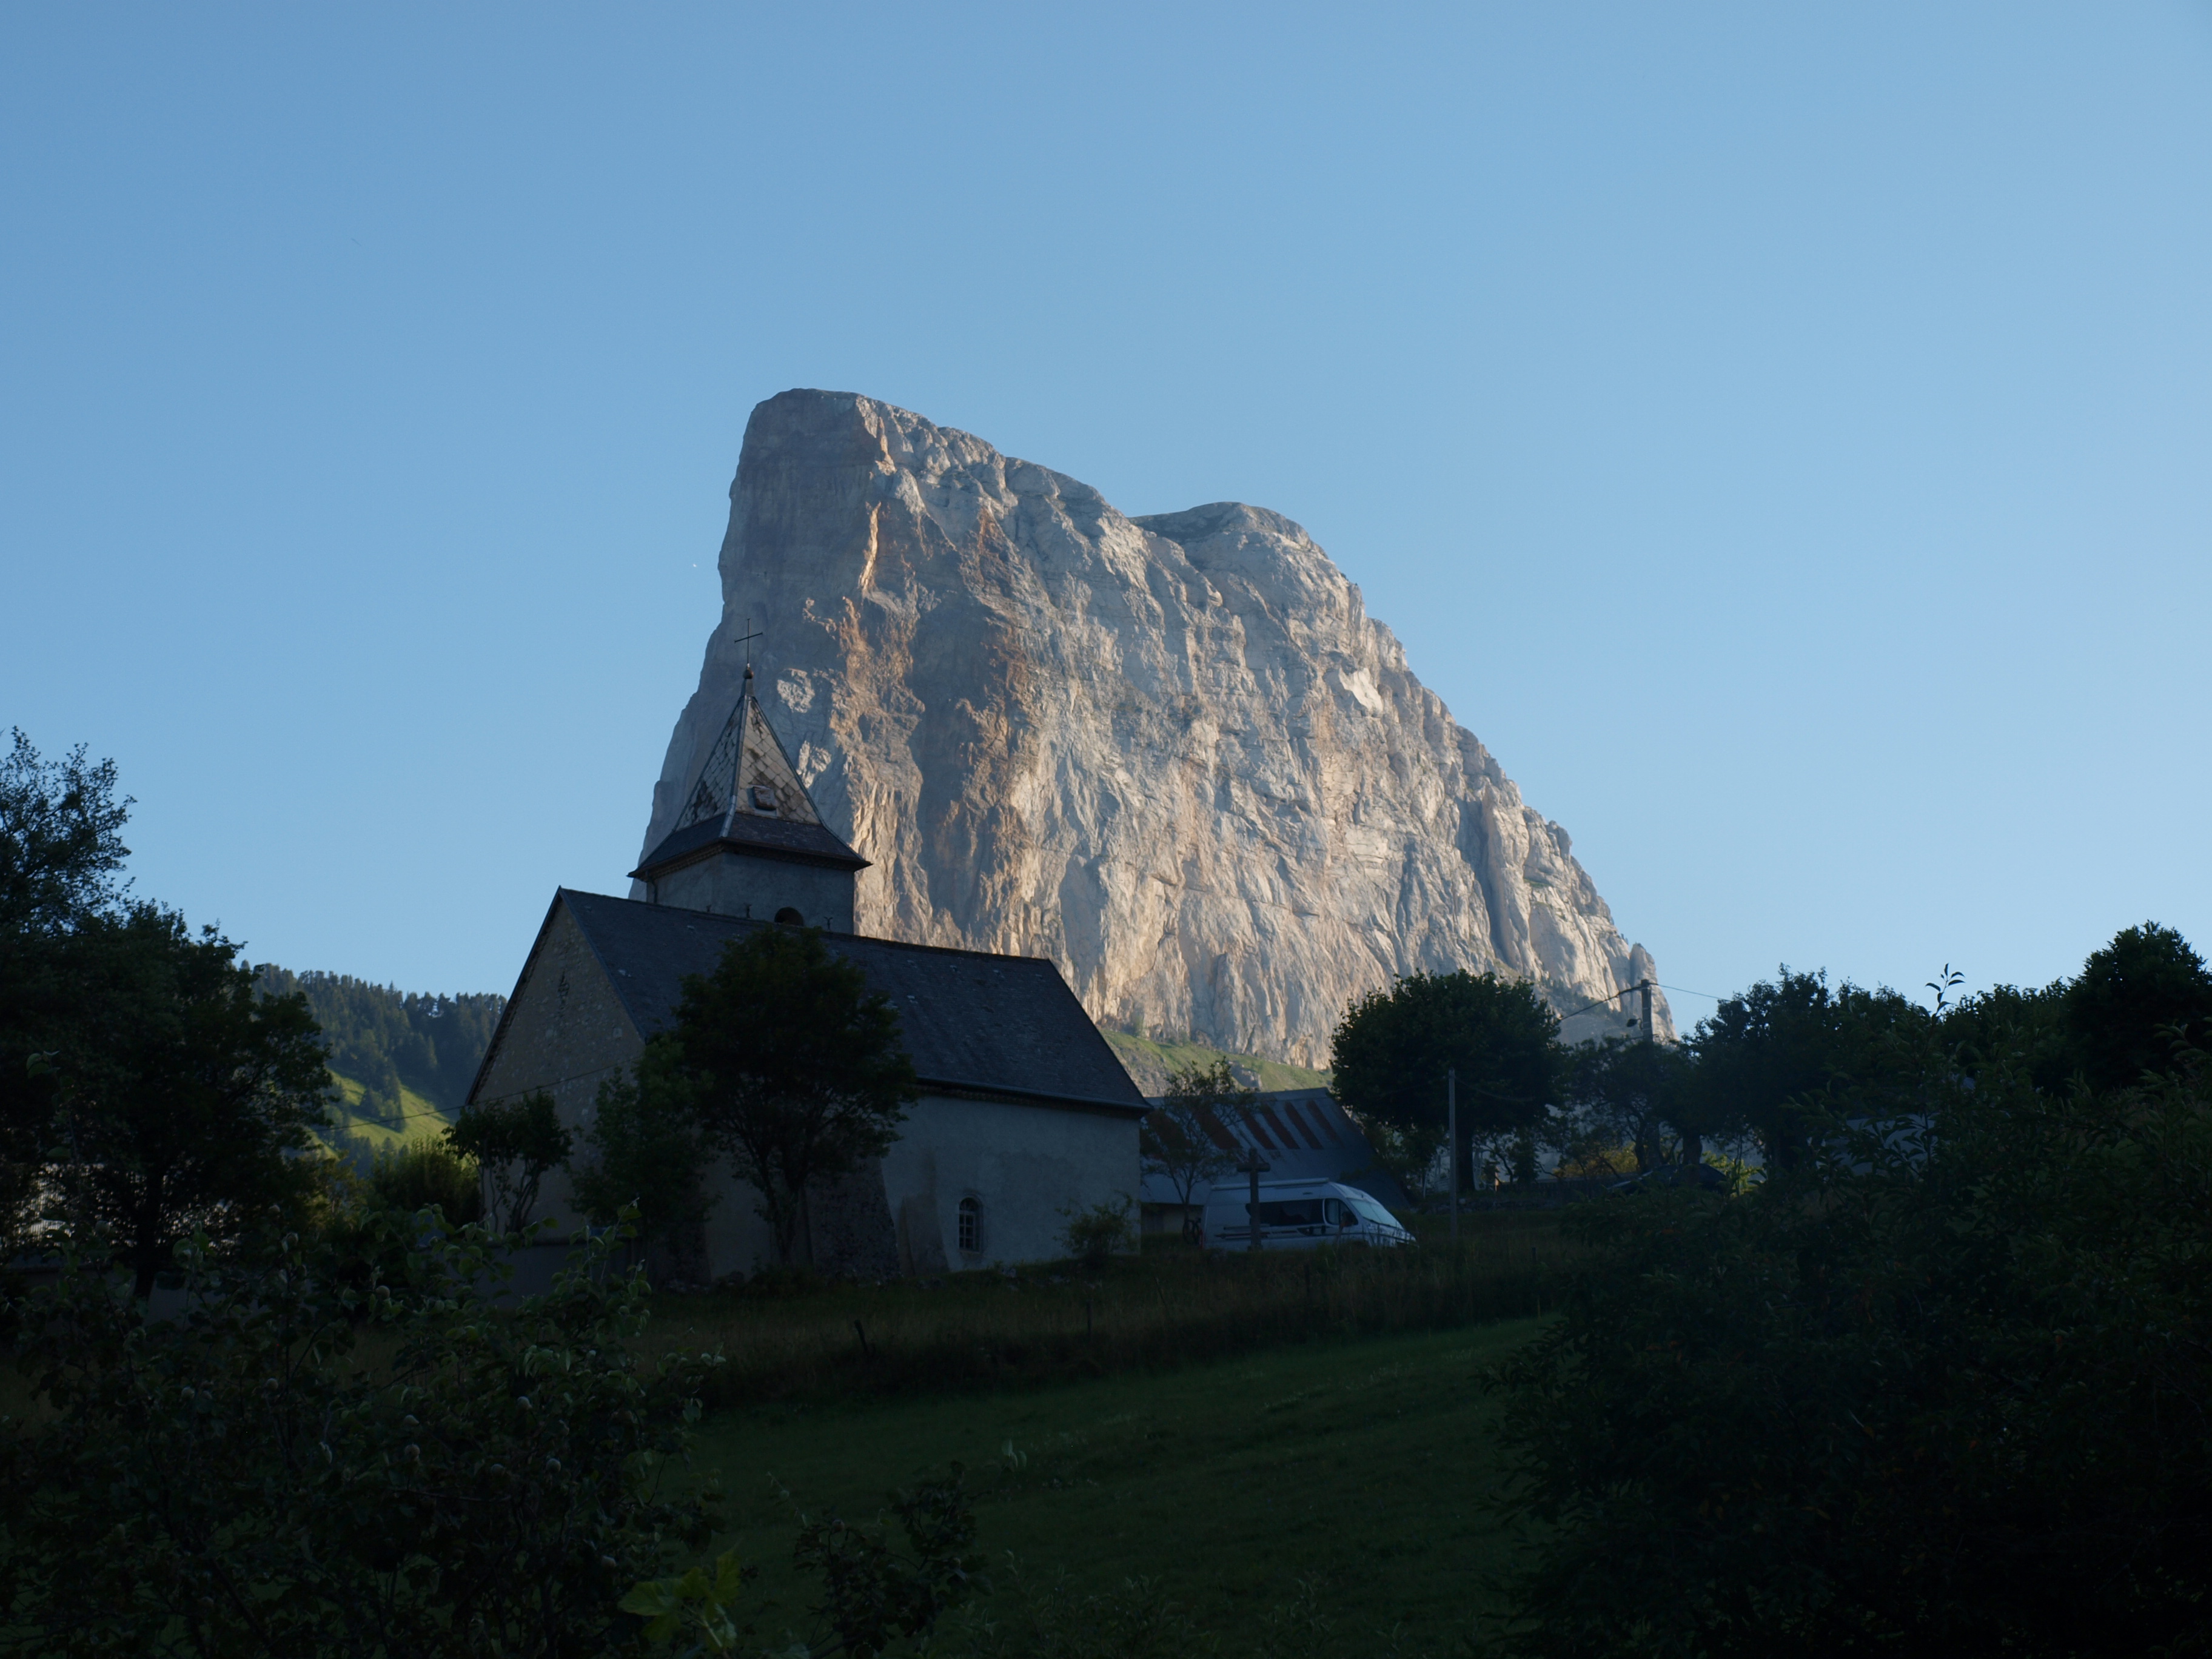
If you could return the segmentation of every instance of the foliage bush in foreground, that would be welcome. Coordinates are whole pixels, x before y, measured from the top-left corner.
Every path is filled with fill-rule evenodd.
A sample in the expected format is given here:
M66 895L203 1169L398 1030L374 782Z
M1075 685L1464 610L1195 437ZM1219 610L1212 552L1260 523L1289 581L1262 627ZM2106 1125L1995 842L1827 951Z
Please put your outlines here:
M704 1500L660 1490L694 1419L704 1360L678 1353L641 1364L630 1347L646 1317L642 1276L610 1279L617 1243L604 1237L545 1295L498 1308L506 1249L478 1227L456 1228L427 1212L376 1224L410 1231L407 1283L349 1285L336 1255L287 1239L281 1256L258 1267L217 1263L203 1245L185 1249L186 1310L173 1320L152 1319L112 1273L75 1270L21 1309L24 1348L38 1358L37 1394L51 1414L0 1431L0 1552L9 1586L0 1647L42 1654L226 1656L328 1654L580 1656L635 1650L639 1622L617 1607L629 1588L661 1569L676 1542L704 1538Z
M780 1659L823 1659L833 1654L866 1659L898 1649L928 1650L941 1616L990 1586L978 1574L981 1559L973 1552L977 1528L957 1462L947 1478L925 1481L910 1492L891 1492L885 1502L906 1535L908 1549L903 1553L890 1543L886 1524L853 1524L833 1514L817 1519L802 1515L794 1553L799 1568L821 1582L822 1599L813 1610L821 1625L810 1639L787 1645ZM646 1638L680 1657L756 1650L746 1597L756 1572L727 1551L709 1567L696 1566L681 1576L640 1583L622 1601L623 1608L647 1620Z
M2186 1052L2172 1074L2115 1091L2038 1089L2028 1069L2034 1046L1988 1033L1975 1073L1930 1078L1922 1114L1826 1124L1799 1164L1735 1201L1678 1189L1589 1206L1569 1223L1598 1254L1576 1277L1561 1322L1499 1370L1522 1480L1517 1508L1537 1528L1536 1563L1516 1587L1524 1620L1503 1637L1506 1650L1525 1655L2204 1652L2212 1633L2212 1064Z
M412 1139L400 1146L375 1152L366 1180L368 1191L380 1203L409 1215L434 1205L448 1220L462 1224L482 1219L483 1209L483 1182L477 1164L457 1152L441 1138L424 1137Z
M495 1231L503 1234L519 1233L529 1225L544 1174L566 1162L573 1147L572 1133L562 1124L552 1097L539 1090L512 1101L465 1107L443 1137L453 1154L478 1170L489 1190L488 1218Z
M1094 1268L1103 1267L1114 1253L1138 1249L1139 1237L1133 1215L1134 1200L1126 1193L1088 1206L1068 1205L1060 1210L1064 1223L1060 1242L1071 1256Z

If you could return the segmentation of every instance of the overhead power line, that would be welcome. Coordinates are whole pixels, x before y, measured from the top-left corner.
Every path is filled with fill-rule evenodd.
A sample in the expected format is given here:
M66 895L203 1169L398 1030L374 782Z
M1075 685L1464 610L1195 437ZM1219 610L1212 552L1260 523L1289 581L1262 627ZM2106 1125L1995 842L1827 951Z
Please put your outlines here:
M1631 986L1560 1016L1562 1019L1571 1018L1614 1001L1638 990L1639 986ZM1654 980L1652 984L1660 988L1698 996L1717 1002L1727 1000L1717 994Z
M1631 994L1638 994L1643 998L1641 1024L1646 1043L1656 1040L1651 1007L1651 991L1658 982L1645 979L1559 1017L1563 1021L1605 1006ZM1640 1022L1632 1019L1630 1023L1632 1028Z
M1602 998L1560 1016L1563 1020L1574 1018L1617 1000L1622 997L1636 994L1643 988L1640 982L1622 988Z

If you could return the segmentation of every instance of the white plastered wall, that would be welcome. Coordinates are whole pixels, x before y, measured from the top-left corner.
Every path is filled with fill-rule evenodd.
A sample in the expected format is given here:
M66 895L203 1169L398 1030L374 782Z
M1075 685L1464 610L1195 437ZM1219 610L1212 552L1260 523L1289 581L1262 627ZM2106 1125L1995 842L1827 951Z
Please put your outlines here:
M922 1273L1053 1259L1066 1254L1060 1238L1066 1224L1066 1212L1137 1194L1139 1178L1138 1122L1131 1116L1027 1104L927 1096L914 1107L902 1137L883 1160L886 1194L899 1234L902 1268ZM980 1205L980 1249L965 1254L957 1248L960 1200L973 1196Z
M896 1234L901 1271L930 1273L1054 1259L1066 1254L1060 1241L1068 1211L1136 1194L1139 1176L1138 1122L1129 1116L1036 1105L928 1095L915 1102L881 1166L884 1199ZM740 1184L723 1165L709 1180L716 1201L707 1224L708 1253L714 1274L746 1271L774 1260L773 1242L749 1186ZM959 1203L971 1196L979 1203L980 1249L964 1253L958 1247Z

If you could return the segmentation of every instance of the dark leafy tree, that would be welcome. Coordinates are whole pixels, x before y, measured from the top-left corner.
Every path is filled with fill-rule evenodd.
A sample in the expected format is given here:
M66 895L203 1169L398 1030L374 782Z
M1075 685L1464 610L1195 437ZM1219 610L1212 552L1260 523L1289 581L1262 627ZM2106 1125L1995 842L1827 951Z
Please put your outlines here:
M59 1085L45 1170L74 1229L109 1238L141 1297L149 1294L179 1243L198 1232L228 1245L311 1201L318 1182L311 1131L324 1122L327 1077L319 1034L302 1000L257 995L252 969L237 960L237 946L209 928L194 938L179 915L149 903L134 903L123 915L89 921L71 936L61 957L75 1004L52 1060Z
M1650 1170L1662 1163L1702 1161L1704 1138L1723 1130L1692 1085L1690 1055L1679 1045L1614 1038L1579 1046L1570 1052L1565 1090L1574 1133L1597 1143L1629 1148L1637 1170Z
M46 761L19 728L0 764L0 1258L15 1254L33 1221L62 1073L52 1061L33 1060L65 1049L82 1000L70 966L70 943L82 928L120 914L126 886L118 875L129 851L121 839L131 801L118 797L113 762L88 763L82 744L58 761Z
M690 1085L672 1044L652 1044L630 1071L602 1084L580 1154L570 1163L571 1190L578 1206L595 1222L610 1223L627 1207L634 1208L636 1237L657 1276L696 1279L703 1275L703 1243L698 1234L715 1200L706 1191L705 1173L711 1158Z
M2081 1070L2079 1052L2067 1025L2066 981L2039 989L2000 985L1946 1007L1941 1018L1942 1040L1962 1076L1971 1077L1992 1066L2052 1093L2065 1091Z
M465 1108L446 1133L445 1139L453 1152L477 1166L487 1188L486 1217L494 1229L511 1235L526 1227L536 1207L544 1176L567 1159L573 1147L573 1135L561 1122L555 1101L544 1091L533 1091L519 1098Z
M1847 1092L1861 1111L1908 1111L1933 1066L1939 1035L1935 1016L1892 990L1830 986L1824 974L1793 973L1784 966L1778 977L1722 1002L1712 1017L1700 1023L1690 1043L1695 1058L1682 1110L1714 1127L1742 1125L1756 1138L1768 1168L1790 1169L1808 1155L1816 1125L1827 1121L1826 1104Z
M916 1091L915 1074L900 1038L897 1018L883 995L868 992L860 969L832 956L818 930L763 925L732 941L713 974L688 976L673 1027L653 1040L671 1047L671 1063L686 1079L708 1142L726 1154L738 1177L754 1188L782 1264L792 1263L809 1186L849 1172L888 1149Z
M112 913L120 902L125 885L117 878L129 851L120 838L132 801L116 798L117 775L112 759L89 764L82 744L59 761L45 761L20 727L13 731L10 751L0 763L0 936L50 935L71 932L88 916Z
M2201 1047L2212 1033L2212 978L2193 949L2173 930L2149 922L2124 930L2087 960L2080 976L2038 989L2000 985L1944 1008L1941 1020L1943 1040L1964 1076L1996 1065L2051 1093L2064 1092L2079 1079L2100 1090L2124 1087L2173 1066L2176 1040Z
M1498 1373L1535 1549L1501 1646L1522 1655L1988 1653L2038 1656L2205 1651L2212 1634L2212 1358L2198 1334L2211 1326L2212 1069L2198 1054L2135 1089L2050 1092L2003 1055L1984 1059L1968 1089L1952 1054L1931 1052L1911 1113L1891 1115L1898 1079L1828 1088L1833 1114L1808 1129L1802 1154L1741 1199L1674 1190L1580 1207L1569 1222L1590 1252L1557 1323Z
M1556 1016L1531 981L1457 972L1413 975L1352 1003L1335 1031L1332 1053L1333 1092L1349 1110L1423 1146L1440 1147L1445 1136L1447 1070L1457 1071L1462 1184L1471 1180L1474 1142L1533 1128L1555 1098L1563 1062Z
M179 1252L190 1293L179 1316L150 1322L95 1261L83 1263L25 1308L41 1414L0 1436L0 1548L8 1561L0 1651L250 1659L309 1655L435 1656L466 1652L565 1659L635 1653L637 1623L618 1603L636 1583L665 1569L678 1540L703 1544L712 1515L704 1492L659 1489L680 1464L707 1359L638 1347L647 1313L643 1280L612 1271L620 1241L604 1237L543 1296L495 1306L509 1271L506 1247L481 1230L383 1211L372 1258L401 1263L408 1275L397 1287L360 1276L358 1258L295 1237L278 1252L227 1264L201 1243Z
M2177 1040L2202 1046L2212 1041L2212 973L2179 933L2152 921L2122 930L2106 946L2092 955L2063 995L2065 1022L2079 1064L2094 1088L2112 1089L2134 1085L2148 1074L2172 1069Z
M1203 1229L1193 1211L1194 1194L1200 1182L1212 1183L1234 1168L1236 1159L1220 1121L1221 1115L1251 1108L1257 1093L1239 1084L1228 1060L1175 1069L1170 1074L1169 1092L1149 1111L1141 1127L1140 1149L1143 1168L1168 1180L1184 1213L1182 1230L1188 1238Z

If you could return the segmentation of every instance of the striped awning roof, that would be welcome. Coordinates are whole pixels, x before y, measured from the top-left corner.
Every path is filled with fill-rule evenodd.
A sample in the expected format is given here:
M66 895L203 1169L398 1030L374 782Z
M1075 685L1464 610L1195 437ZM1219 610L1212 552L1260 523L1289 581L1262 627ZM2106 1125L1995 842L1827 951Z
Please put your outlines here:
M1409 1200L1397 1180L1380 1166L1364 1133L1325 1088L1260 1092L1250 1109L1213 1114L1208 1129L1217 1145L1240 1160L1255 1150L1269 1166L1267 1180L1337 1181L1362 1189L1389 1206L1404 1206ZM1176 1191L1164 1176L1147 1173L1143 1179L1142 1198L1148 1204L1175 1204ZM1194 1202L1202 1203L1210 1187L1203 1182L1193 1191Z

